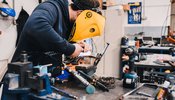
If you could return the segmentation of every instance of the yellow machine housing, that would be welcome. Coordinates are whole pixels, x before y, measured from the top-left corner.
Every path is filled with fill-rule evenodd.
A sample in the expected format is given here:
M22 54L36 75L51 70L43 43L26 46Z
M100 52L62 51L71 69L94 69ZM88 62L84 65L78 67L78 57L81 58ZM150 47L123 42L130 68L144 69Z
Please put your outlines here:
M96 36L100 36L102 33L104 28L105 22L105 18L101 15L93 11L89 10L84 10L77 18L73 27L71 34L69 38L69 41L73 42L77 42L87 38L90 38Z

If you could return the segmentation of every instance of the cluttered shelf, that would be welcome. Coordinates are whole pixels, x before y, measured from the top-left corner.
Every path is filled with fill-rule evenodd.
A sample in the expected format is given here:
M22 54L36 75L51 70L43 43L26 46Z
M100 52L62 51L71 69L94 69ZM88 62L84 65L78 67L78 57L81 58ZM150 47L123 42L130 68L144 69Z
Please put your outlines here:
M152 83L152 85L143 85L140 89L138 88L135 89L131 92L125 94L121 97L125 97L125 95L127 99L125 100L136 100L136 98L139 100L145 99L148 100L165 100L162 98L167 98L167 100L175 100L174 91L174 78L175 80L174 72L175 64L174 53L174 49L170 49L170 47L144 47L146 48L141 47L137 48L133 46L134 47L128 46L123 46L121 49L121 68L120 70L121 74L120 74L122 79L123 77L124 81L122 81L128 83L128 82L132 83L128 86L135 86L135 82L136 84L138 79L141 83ZM142 96L139 96L140 94L145 96L148 98L139 98ZM141 49L145 50L145 52L140 52L140 48ZM163 51L165 51L169 54L167 54ZM147 92L150 90L152 90L151 92ZM159 88L158 85L155 84L159 84ZM170 87L171 89L167 89ZM171 91L172 88L173 91ZM161 87L160 85L161 83Z
M135 62L135 66L138 67L143 67L141 68L146 67L150 67L148 68L152 67L156 67L157 65L157 68L161 68L159 67L165 68L165 67L167 68L171 68L169 64L166 64L166 63L162 65L160 64L154 64L157 62L153 62L151 61L156 61L156 57L158 57L158 54L161 58L162 56L160 55L166 55L170 57L172 57L168 54L170 54L170 51L169 51L171 47L167 47L151 46L152 47L145 46L141 46L143 47L139 47L137 52L140 54L144 54L146 58L146 60L143 60L139 62ZM121 57L120 64L121 68L120 69L120 73L119 71L120 75L121 80L123 76L123 67L125 66L125 62L122 61L122 57L125 52L126 48L130 47L128 46L126 46L122 45L121 47L120 56ZM162 67L163 65L164 67Z
M140 75L140 81L143 82L155 82L155 81L161 84L164 82L165 78L164 76L160 77L155 76L162 73L163 73L167 71L169 72L167 73L174 72L174 67L167 62L163 62L166 61L174 61L174 57L170 56L172 55L162 54L148 54L147 57L147 59L139 62L135 62L134 65L136 71L138 75L139 77Z

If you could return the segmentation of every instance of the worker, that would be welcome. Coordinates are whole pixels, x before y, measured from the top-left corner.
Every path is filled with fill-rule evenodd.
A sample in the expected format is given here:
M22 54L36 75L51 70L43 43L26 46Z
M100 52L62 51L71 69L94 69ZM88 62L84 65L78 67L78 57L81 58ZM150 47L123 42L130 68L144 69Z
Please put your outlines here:
M90 47L85 43L84 42L70 43L68 39L70 35L73 24L77 18L83 10L89 10L93 9L98 8L100 4L98 0L72 0L71 4L69 0L65 0L48 0L38 5L28 19L24 26L23 30L21 34L20 39L18 44L14 55L12 59L12 63L13 62L19 61L20 57L20 53L25 50L29 56L29 61L32 61L34 66L36 65L40 65L52 63L54 67L55 66L61 66L62 62L62 54L67 55L65 56L75 57L79 55L82 51L88 51Z

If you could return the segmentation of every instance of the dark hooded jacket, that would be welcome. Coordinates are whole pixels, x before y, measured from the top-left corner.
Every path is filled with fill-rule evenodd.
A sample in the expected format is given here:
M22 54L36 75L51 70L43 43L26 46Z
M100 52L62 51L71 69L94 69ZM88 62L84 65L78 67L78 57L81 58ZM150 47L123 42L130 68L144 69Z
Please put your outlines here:
M34 66L35 65L41 64L39 65L51 63L55 65L56 66L60 64L62 59L62 54L69 55L70 55L74 52L75 48L75 46L69 43L67 40L70 34L71 29L72 25L69 18L68 7L68 1L66 0L49 0L37 6L25 24L22 32L20 38L17 48L13 57L12 62L17 61L19 61L21 51L26 51L29 55L29 60L33 62Z

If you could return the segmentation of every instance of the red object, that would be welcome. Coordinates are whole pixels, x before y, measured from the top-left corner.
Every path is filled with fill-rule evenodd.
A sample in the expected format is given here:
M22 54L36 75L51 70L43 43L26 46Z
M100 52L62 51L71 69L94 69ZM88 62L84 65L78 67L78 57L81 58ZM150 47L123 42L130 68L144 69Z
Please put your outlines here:
M136 41L135 44L136 48L139 48L140 46L140 45L139 41Z
M129 68L126 68L124 71L124 73L129 73Z

